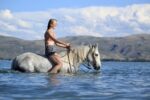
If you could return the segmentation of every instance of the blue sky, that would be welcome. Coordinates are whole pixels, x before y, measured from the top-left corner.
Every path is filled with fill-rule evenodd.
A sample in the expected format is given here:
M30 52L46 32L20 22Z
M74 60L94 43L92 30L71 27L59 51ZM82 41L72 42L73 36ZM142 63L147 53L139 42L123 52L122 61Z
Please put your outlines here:
M53 8L76 8L92 6L125 6L135 4L141 4L150 3L150 0L0 0L0 9L11 9L13 11L32 11L45 10Z
M57 36L59 37L72 36L87 35L99 37L115 37L126 36L136 34L150 34L150 0L0 0L0 35L11 36L30 40L39 39L43 39L43 35L46 29L48 21L50 18L54 18L58 20L58 26L56 30Z

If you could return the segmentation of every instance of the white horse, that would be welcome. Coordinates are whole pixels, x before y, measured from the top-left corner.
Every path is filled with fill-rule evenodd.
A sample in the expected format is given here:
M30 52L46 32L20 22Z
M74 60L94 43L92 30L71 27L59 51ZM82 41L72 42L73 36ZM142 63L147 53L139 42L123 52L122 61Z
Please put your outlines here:
M61 73L74 73L78 71L81 64L85 64L83 65L87 67L87 68L91 68L95 70L100 70L101 64L100 58L100 54L98 50L98 45L91 45L86 46L79 46L73 49L68 52L64 51L59 53L62 57L61 58L63 62L63 65L60 70ZM39 55L34 53L28 52L26 53L24 53L18 56L13 59L11 69L20 71L25 72L48 72L48 71L52 66L52 65L48 59L44 56Z

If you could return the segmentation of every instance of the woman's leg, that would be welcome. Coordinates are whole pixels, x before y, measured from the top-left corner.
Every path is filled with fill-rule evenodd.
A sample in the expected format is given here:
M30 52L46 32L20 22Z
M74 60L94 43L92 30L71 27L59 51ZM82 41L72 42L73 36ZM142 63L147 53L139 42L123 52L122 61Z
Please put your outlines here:
M53 60L51 61L55 64L54 65L49 71L51 73L58 73L58 72L62 66L63 64L61 60L61 57L56 53L54 54L51 56L50 55L50 60Z

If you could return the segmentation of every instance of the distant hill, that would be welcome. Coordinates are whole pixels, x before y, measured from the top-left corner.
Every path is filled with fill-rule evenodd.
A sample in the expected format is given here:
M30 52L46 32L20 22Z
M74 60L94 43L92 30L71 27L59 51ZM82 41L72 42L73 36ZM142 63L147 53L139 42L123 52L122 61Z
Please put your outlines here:
M128 61L150 61L150 44L149 46L150 40L150 35L148 34L137 34L139 35L134 35L123 37L101 37L83 36L76 36L60 38L60 40L67 41L65 42L69 42L73 45L72 46L82 45L86 45L89 43L93 44L98 43L99 47L99 50L101 54L101 59L104 60L109 60ZM0 59L12 59L16 56L22 53L30 51L38 54L44 54L44 41L42 40L33 40L35 41L24 40L12 37L0 36ZM63 49L58 49L61 50Z

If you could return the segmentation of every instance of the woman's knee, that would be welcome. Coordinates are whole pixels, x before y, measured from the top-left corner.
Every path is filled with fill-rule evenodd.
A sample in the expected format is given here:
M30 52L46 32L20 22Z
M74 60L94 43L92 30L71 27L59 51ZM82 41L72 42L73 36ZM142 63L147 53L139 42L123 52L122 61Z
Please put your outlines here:
M56 65L61 66L63 66L63 63L61 61L57 61L56 64Z

